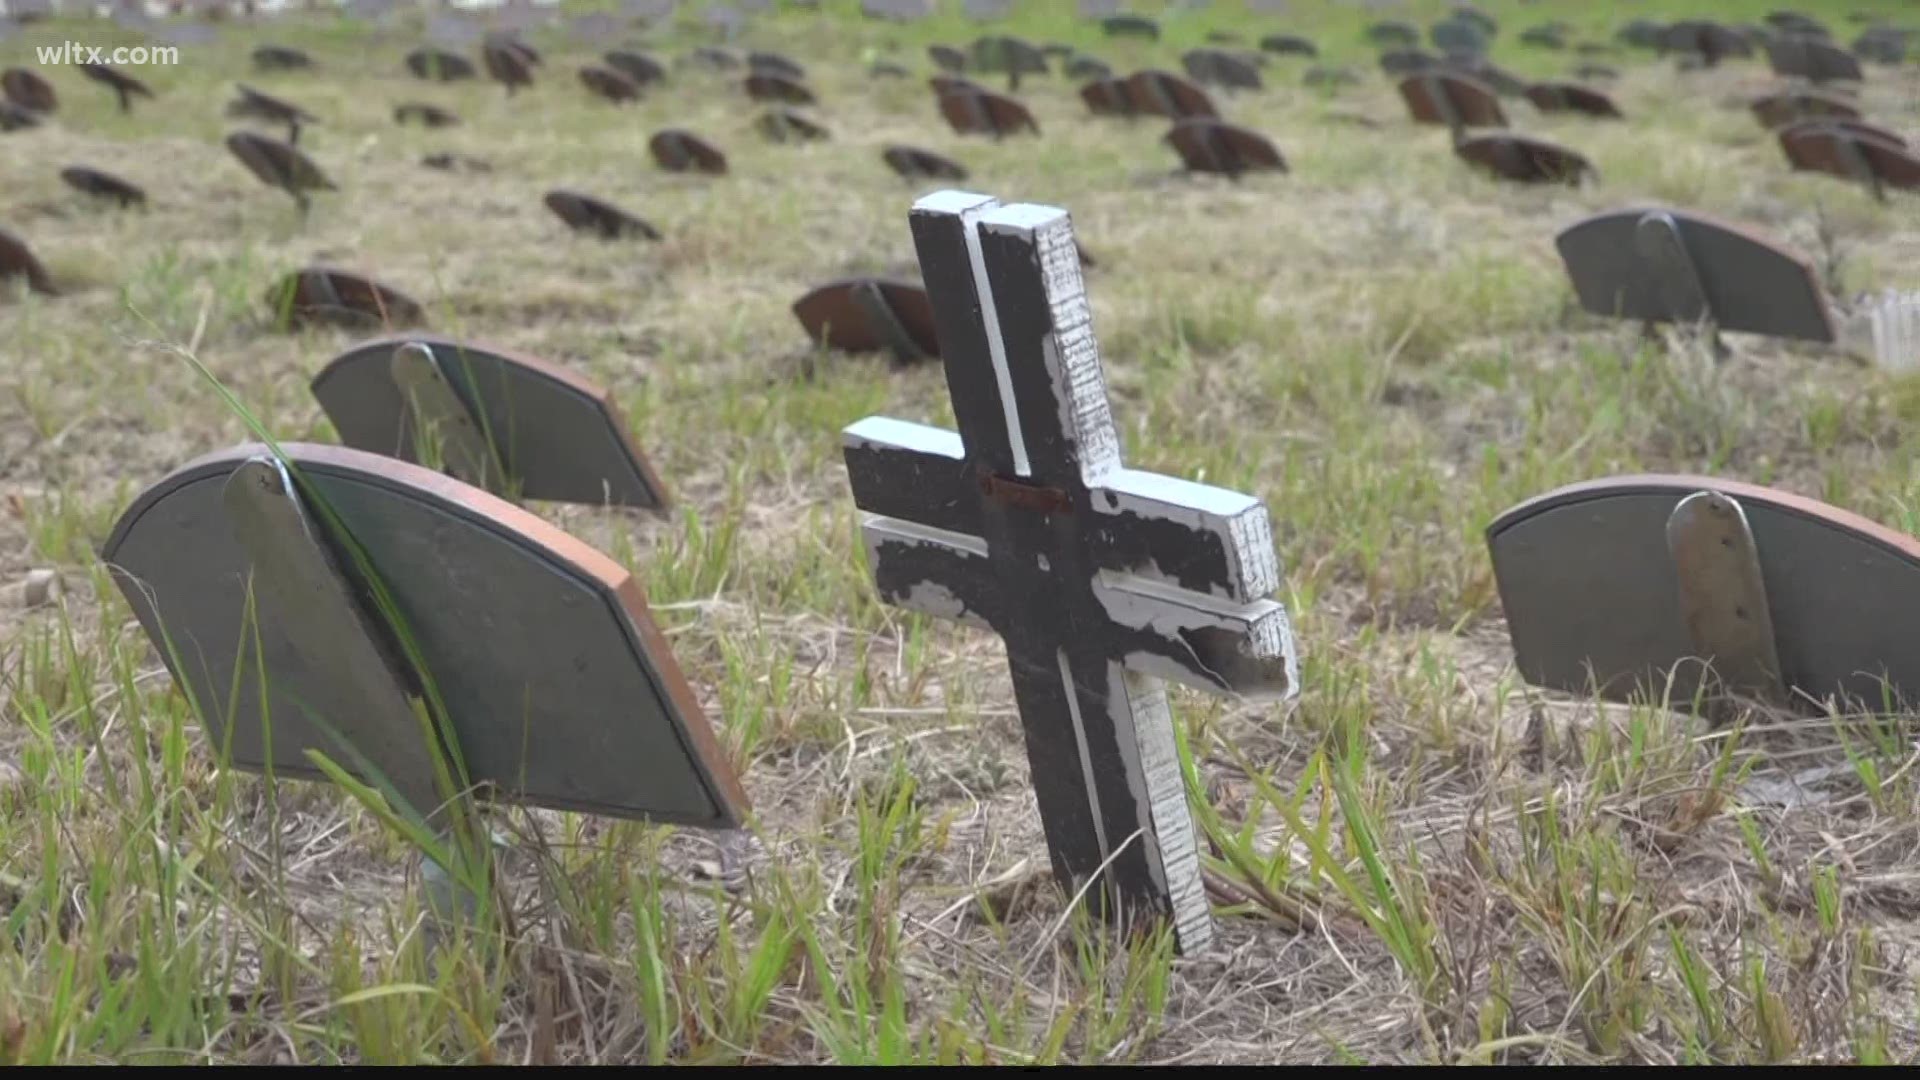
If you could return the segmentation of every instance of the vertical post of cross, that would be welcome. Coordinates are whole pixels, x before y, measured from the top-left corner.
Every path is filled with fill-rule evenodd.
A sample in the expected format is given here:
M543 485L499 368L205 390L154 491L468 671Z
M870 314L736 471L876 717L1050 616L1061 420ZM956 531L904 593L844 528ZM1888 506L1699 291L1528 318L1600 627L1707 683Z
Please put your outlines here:
M1163 677L1215 692L1288 698L1297 688L1297 667L1284 608L1267 596L1280 582L1265 506L1249 496L1123 467L1069 217L1064 211L947 190L915 203L911 229L930 298L959 434L876 416L847 428L843 442L876 584L889 603L986 626L1002 636L1056 880L1072 891L1088 888L1096 909L1115 921L1170 920L1183 953L1203 949L1212 930Z

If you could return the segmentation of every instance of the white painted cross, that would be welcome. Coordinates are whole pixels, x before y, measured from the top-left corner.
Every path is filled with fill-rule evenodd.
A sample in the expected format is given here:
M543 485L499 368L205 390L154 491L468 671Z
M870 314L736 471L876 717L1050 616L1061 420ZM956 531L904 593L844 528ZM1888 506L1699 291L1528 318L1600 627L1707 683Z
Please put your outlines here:
M844 431L844 452L877 587L890 604L990 628L1004 639L1055 878L1073 891L1100 875L1097 908L1120 920L1136 914L1173 921L1182 953L1204 949L1212 930L1163 678L1217 693L1286 699L1297 693L1297 664L1285 608L1268 597L1281 580L1265 506L1245 494L1125 468L1109 405L1069 214L1052 206L1014 205L972 193L944 190L917 201L910 220L960 433L879 417L866 418Z

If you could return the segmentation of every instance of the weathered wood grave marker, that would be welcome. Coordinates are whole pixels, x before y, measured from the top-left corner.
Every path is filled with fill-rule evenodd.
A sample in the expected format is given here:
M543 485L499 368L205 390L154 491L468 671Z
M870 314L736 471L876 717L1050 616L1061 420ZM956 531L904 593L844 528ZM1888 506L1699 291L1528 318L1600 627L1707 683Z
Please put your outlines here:
M242 770L296 779L327 780L309 755L324 754L360 782L388 788L398 814L441 825L449 805L510 803L713 828L737 827L748 802L632 576L612 560L523 509L432 470L349 448L291 443L278 449L249 443L192 461L137 496L99 552L139 622L216 745Z
M904 179L936 179L956 181L964 181L969 174L963 166L949 158L931 151L906 145L889 145L883 149L882 157L891 170Z
M1286 161L1269 139L1260 133L1213 118L1200 117L1178 121L1164 138L1177 151L1186 170L1224 175L1233 178L1255 171L1287 171Z
M1701 694L1713 719L1725 720L1746 702L1817 715L1830 697L1842 710L1881 710L1888 692L1897 708L1910 707L1920 686L1920 656L1910 646L1915 611L1920 611L1920 542L1845 511L1786 492L1706 476L1617 476L1567 486L1527 500L1494 520L1486 535L1519 671L1530 684L1618 701L1645 700L1684 707Z
M696 172L712 175L725 175L728 170L727 158L723 152L693 133L678 129L669 129L656 133L649 141L649 150L658 165L669 172Z
M1700 213L1655 206L1608 211L1573 223L1556 236L1555 244L1583 309L1598 316L1642 320L1650 336L1654 323L1703 328L1719 352L1718 330L1821 342L1833 342L1836 326L1810 261L1738 225Z
M1126 468L1108 401L1068 215L1057 208L1015 205L957 190L919 199L910 215L916 248L931 294L959 433L881 417L864 419L844 431L845 458L877 588L891 604L992 629L1003 637L1056 880L1069 893L1097 880L1094 907L1118 919L1170 920L1185 954L1203 949L1212 932L1163 678L1210 690L1287 698L1297 691L1297 666L1285 609L1267 596L1280 581L1266 510L1258 500L1226 490Z
M1864 185L1878 201L1886 201L1886 189L1920 190L1920 159L1892 133L1854 119L1815 117L1778 129L1777 139L1793 170L1818 172Z
M60 295L60 291L55 285L51 277L24 241L3 229L0 229L0 284L15 279L25 280L29 291L52 297Z
M792 310L811 340L824 346L853 354L885 350L892 354L896 368L938 357L938 342L931 303L925 289L918 284L890 278L863 277L837 280L813 289L794 303Z
M634 439L620 409L607 390L553 363L484 345L419 333L363 341L330 362L311 382L312 391L346 446L432 467L503 498L658 509L668 506L668 492Z
M0 74L0 94L4 94L6 100L23 109L40 114L50 114L58 108L58 97L50 83L36 72L25 68L10 68Z
M294 199L304 220L310 212L310 192L338 190L332 181L309 159L297 149L288 144L249 132L237 132L227 136L226 147L260 182L284 191Z
M278 329L290 329L313 325L331 325L355 329L404 327L422 322L425 310L414 300L390 286L342 269L317 266L296 271L272 285L264 297Z
M225 114L232 118L253 118L276 124L285 124L288 129L287 144L297 147L302 124L318 124L318 119L297 105L239 84L237 88L240 96L228 104Z
M115 201L125 208L144 205L146 198L144 191L137 186L109 173L86 166L70 166L63 169L60 176L67 185L85 194Z
M657 241L662 235L649 223L597 197L565 189L556 189L546 193L543 199L544 205L572 230L594 234L606 240L634 237Z

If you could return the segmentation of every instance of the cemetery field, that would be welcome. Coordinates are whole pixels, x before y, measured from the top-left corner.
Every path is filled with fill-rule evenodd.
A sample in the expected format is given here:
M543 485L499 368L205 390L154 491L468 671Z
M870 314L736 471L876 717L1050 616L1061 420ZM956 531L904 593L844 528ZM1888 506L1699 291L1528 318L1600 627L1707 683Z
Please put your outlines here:
M154 91L122 113L110 89L36 58L36 46L140 44L144 36L103 19L52 18L0 38L0 67L35 67L61 98L43 125L0 135L0 228L31 245L63 295L0 288L0 1063L667 1062L679 1063L1908 1062L1920 1051L1920 742L1903 716L1750 710L1732 721L1539 689L1519 678L1486 536L1496 516L1559 485L1627 473L1698 474L1781 488L1910 535L1920 531L1920 386L1850 330L1831 346L1727 332L1724 357L1699 336L1583 312L1553 238L1598 212L1656 202L1736 221L1806 256L1839 312L1882 290L1920 291L1920 196L1793 170L1747 103L1779 82L1763 56L1696 70L1613 40L1629 17L1758 22L1771 0L1483 1L1500 25L1492 59L1527 80L1606 63L1619 121L1503 103L1512 128L1578 149L1598 174L1582 186L1505 184L1456 158L1446 128L1414 124L1363 29L1380 17L1429 24L1454 6L1292 0L1284 14L1130 3L1160 18L1160 41L1108 36L1066 0L1027 3L986 25L951 4L914 24L866 19L851 0L751 15L730 47L778 50L804 65L826 141L772 143L733 74L683 63L693 46L721 43L690 3L677 24L585 37L559 21L524 33L542 55L529 88L412 78L425 10L382 24L317 13L225 20L168 66L126 67ZM308 264L363 272L419 301L432 332L551 360L609 389L674 502L662 511L531 502L528 508L631 570L753 807L738 834L521 808L497 811L496 918L472 934L429 929L416 846L359 792L225 768L98 554L134 496L191 459L247 441L340 443L309 381L368 332L275 327L268 286ZM815 285L860 274L919 279L909 208L944 187L1069 210L1127 465L1252 494L1267 504L1300 666L1297 697L1260 703L1169 687L1215 932L1211 947L1181 956L1166 931L1116 935L1054 883L1000 636L884 603L867 562L840 432L869 415L956 426L942 366L820 348L791 309ZM1225 118L1271 138L1288 169L1230 178L1184 173L1160 118L1093 117L1060 67L1019 83L1039 134L956 135L935 106L927 48L999 33L1070 44L1121 72L1166 68L1214 32L1305 35L1320 57L1270 56L1259 91L1209 90ZM305 217L222 146L230 132L286 129L225 114L241 83L311 112L297 145L332 181ZM541 202L556 187L598 194L658 229L657 242L572 234ZM575 72L623 45L662 59L670 75L624 106L592 97ZM1871 66L1858 98L1877 123L1920 137L1920 65ZM694 131L726 152L726 176L663 171L647 140L667 127ZM69 165L96 167L144 186L147 206L123 211L61 182ZM964 164L966 180L902 180L880 158L889 144L922 146ZM1920 24L1895 0L1800 0L1847 41L1860 11ZM1519 32L1555 18L1605 54L1527 47ZM248 57L262 43L305 50L313 68L261 73ZM462 122L436 129L394 122L402 102L437 104ZM485 161L485 172L424 169L437 152ZM1352 84L1304 85L1315 64L1351 70ZM49 569L65 587L43 603L25 592Z

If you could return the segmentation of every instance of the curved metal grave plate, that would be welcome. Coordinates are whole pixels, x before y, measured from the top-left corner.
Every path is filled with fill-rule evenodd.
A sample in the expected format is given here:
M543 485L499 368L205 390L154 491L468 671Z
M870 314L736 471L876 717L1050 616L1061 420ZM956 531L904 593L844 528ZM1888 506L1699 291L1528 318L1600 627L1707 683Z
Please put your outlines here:
M1829 41L1797 34L1781 34L1770 39L1766 46L1770 63L1775 74L1804 78L1816 83L1838 81L1861 81L1864 77L1858 59Z
M301 50L282 46L264 45L253 50L251 56L255 69L262 72L277 72L308 69L314 66L311 57Z
M270 287L264 299L276 324L284 328L323 324L362 329L381 326L396 327L416 324L424 319L424 311L415 300L377 281L342 270L314 266L292 273Z
M1920 188L1920 160L1904 145L1861 133L1842 125L1858 122L1810 120L1782 129L1778 134L1779 144L1795 171L1813 171L1868 185L1876 190L1883 186L1905 189Z
M966 53L952 46L940 44L928 45L928 55L937 67L946 72L957 73L964 71L967 65Z
M1392 20L1377 22L1367 28L1367 37L1370 42L1378 46L1397 47L1410 47L1418 45L1421 39L1421 33L1417 26L1403 21Z
M1287 34L1270 34L1260 39L1259 47L1264 51L1278 55L1289 56L1318 57L1317 46L1310 40L1302 36Z
M1444 66L1444 62L1434 55L1418 49L1397 49L1384 52L1378 58L1379 67L1387 76L1398 77L1433 70Z
M1102 30L1108 36L1117 36L1135 37L1151 40L1158 40L1160 36L1160 28L1158 23L1152 19L1142 16L1121 14L1102 19Z
M1076 80L1108 80L1113 78L1113 71L1110 65L1095 57L1084 55L1074 55L1064 60L1063 73L1069 78Z
M578 77L582 85L594 96L615 104L637 101L641 95L638 86L623 74L610 68L589 65L579 68Z
M6 100L23 109L38 113L51 113L57 109L58 97L50 83L37 73L26 68L10 68L0 74L0 94L4 94Z
M633 438L623 413L608 391L550 362L483 345L432 335L397 335L361 343L330 362L312 381L312 391L347 446L418 464L415 414L394 363L396 350L413 342L427 347L464 414L477 419L479 431L525 499L593 505L612 504L656 509L668 505L668 493Z
M939 350L931 303L924 287L907 281L873 278L838 280L816 288L794 303L792 310L811 340L845 352L893 351L899 362L936 358Z
M1808 260L1736 224L1695 212L1659 207L1635 207L1599 214L1573 224L1559 234L1555 243L1584 310L1597 315L1652 321L1692 321L1705 317L1724 330L1823 342L1833 342L1837 330L1814 268ZM1662 215L1678 230L1685 264L1670 264L1660 242Z
M938 102L942 115L956 132L962 134L982 134L997 138L1024 132L1039 133L1039 126L1025 105L1016 99L982 88L962 89L940 94Z
M1729 27L1706 20L1683 20L1666 27L1662 44L1664 50L1698 57L1707 66L1714 66L1724 59L1752 56L1753 47L1743 35Z
M1858 118L1826 117L1818 117L1794 121L1776 132L1790 161L1795 160L1794 148L1790 145L1802 131L1830 130L1843 133L1857 139L1875 141L1903 148L1909 145L1904 137L1889 129Z
M58 296L59 292L49 275L24 241L0 228L0 284L13 279L24 279L31 291L49 296Z
M0 133L28 130L38 127L42 122L42 114L18 106L8 101L0 100Z
M470 79L477 75L473 63L465 57L445 50L421 48L409 53L405 59L405 66L414 77L421 79L446 82Z
M238 84L239 97L227 105L226 113L228 117L257 119L273 124L285 124L289 129L289 143L297 143L302 124L318 124L318 118L291 102L264 93L242 84Z
M526 51L521 43L513 41L491 41L483 45L481 53L483 64L490 78L502 84L511 96L521 87L531 86L533 81L532 69L537 62L532 54Z
M1113 78L1101 78L1089 82L1079 88L1079 95L1091 113L1097 116L1118 116L1129 117L1136 114L1126 80Z
M606 65L624 75L637 86L643 87L666 79L666 69L656 60L645 54L630 50L613 50L603 54L602 59Z
M122 112L130 112L132 108L132 99L137 96L152 99L154 95L151 89L142 81L106 64L94 63L83 63L77 66L85 76L112 89L115 93Z
M773 108L762 114L756 121L756 128L765 138L778 143L797 143L830 140L830 132L822 125L791 109L783 108Z
M717 828L738 824L747 802L630 573L542 519L483 492L419 467L349 448L285 443L310 527L333 536L313 497L319 495L358 545L391 595L449 712L470 779L512 802ZM122 516L100 555L178 683L193 695L216 746L229 741L235 764L259 772L269 764L262 737L259 667L264 666L274 771L281 775L324 780L302 751L320 749L353 773L361 772L302 706L332 699L334 678L310 652L294 647L301 611L276 610L272 593L257 586L258 618L246 619L249 569L256 565L225 507L225 484L248 460L268 454L263 446L245 445L198 458L142 493ZM264 664L242 663L257 631ZM335 555L351 582L358 576L350 559ZM331 717L337 729L355 718Z
M237 132L227 136L226 147L261 183L288 192L305 213L309 192L338 190L328 176L298 149L289 144L251 132Z
M1772 489L1704 477L1653 475L1615 477L1570 485L1526 501L1494 520L1486 535L1520 673L1532 684L1585 694L1598 682L1603 696L1617 701L1662 686L1672 671L1675 702L1691 699L1702 674L1682 609L1681 585L1668 544L1668 521L1682 499L1706 490L1737 500L1753 537L1785 685L1818 698L1837 693L1879 709L1884 675L1908 697L1920 690L1920 654L1910 646L1920 628L1920 546L1911 538L1832 506Z
M1263 134L1212 118L1195 118L1177 122L1164 139L1174 147L1189 171L1221 174L1235 177L1253 171L1287 171L1286 162L1280 153Z
M1573 83L1555 82L1545 82L1530 85L1525 93L1529 102L1543 112L1571 112L1595 118L1619 119L1624 116L1609 96L1600 91Z
M1263 86L1259 69L1239 56L1218 48L1198 48L1188 51L1182 58L1182 65L1188 76L1197 83L1235 90L1259 90Z
M84 166L71 166L61 170L61 179L71 187L86 194L115 201L123 207L142 205L147 201L144 191L135 185L105 172Z
M890 145L883 149L883 159L893 172L906 179L924 179L965 180L968 174L965 168L951 159L924 149L901 145Z
M804 65L780 53L768 51L751 51L745 59L750 71L778 76L796 82L803 82L807 76Z
M565 189L555 189L544 196L544 204L571 229L578 232L589 232L607 240L634 237L658 241L662 236L651 224L605 201L590 195Z
M1199 86L1170 72L1156 69L1148 69L1133 73L1126 81L1127 94L1135 112L1160 116L1173 120L1201 117L1217 118L1220 114L1210 97Z
M445 109L428 103L414 102L406 102L395 107L393 115L395 122L401 124L417 122L428 128L439 128L458 125L460 121L456 115Z
M1465 161L1491 172L1502 179L1523 183L1555 183L1578 184L1585 177L1596 172L1586 158L1570 148L1538 138L1508 133L1481 135L1455 144L1455 153Z
M1429 71L1409 76L1399 82L1397 89L1415 122L1456 128L1471 127L1506 127L1507 120L1493 89L1477 80L1461 75L1436 71Z
M1763 96L1752 101L1750 107L1758 122L1770 130L1788 126L1803 120L1818 118L1857 119L1861 116L1858 104L1833 92L1809 89L1793 89Z
M743 83L746 92L751 99L758 101L773 101L791 105L809 105L815 103L816 98L812 91L798 81L775 74L767 73L755 73L747 77Z
M723 176L728 170L727 158L721 151L696 135L684 130L670 129L655 134L649 141L650 153L662 168L672 172L696 172Z

